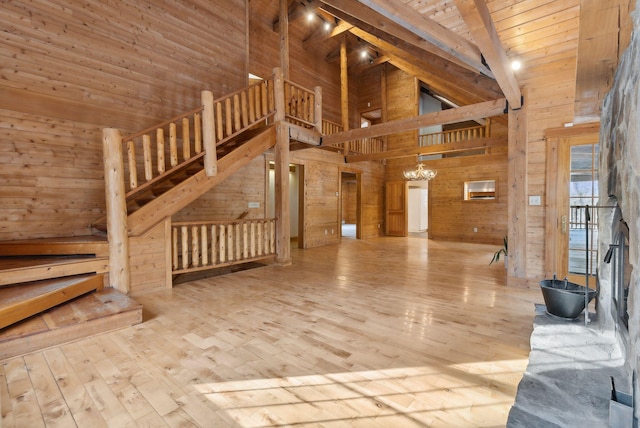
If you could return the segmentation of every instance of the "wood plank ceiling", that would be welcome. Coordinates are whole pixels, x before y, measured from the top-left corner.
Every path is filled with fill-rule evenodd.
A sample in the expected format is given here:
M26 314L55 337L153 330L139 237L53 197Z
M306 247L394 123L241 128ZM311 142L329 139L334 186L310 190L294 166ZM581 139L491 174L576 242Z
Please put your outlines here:
M615 20L622 21L630 9L631 0L354 0L291 0L289 4L290 30L294 37L301 37L305 48L317 50L329 61L339 61L340 35L347 35L349 74L358 74L368 67L387 62L416 77L433 92L461 106L506 97L512 107L519 108L521 91L530 79L555 67L574 67L577 79L573 87L578 87L576 117L578 123L583 115L593 120L605 95L614 70L625 36L619 37ZM580 20L590 15L591 26L601 10L607 10L610 26L592 37L583 33L581 39L589 40L590 48L580 50L581 57L577 59ZM274 17L274 31L277 31L278 2L267 0L252 0L252 6ZM602 60L602 52L606 52L606 66L594 69L594 64ZM524 68L514 73L510 64L517 59ZM314 22L305 18L309 12L314 14ZM587 15L595 7L598 12Z

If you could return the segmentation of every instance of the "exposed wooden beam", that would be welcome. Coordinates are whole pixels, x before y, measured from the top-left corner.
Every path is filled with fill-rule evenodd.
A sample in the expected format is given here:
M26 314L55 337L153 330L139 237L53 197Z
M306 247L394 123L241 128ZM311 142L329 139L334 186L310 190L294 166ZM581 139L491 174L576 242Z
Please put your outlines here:
M434 125L455 123L480 118L492 117L503 114L506 107L506 101L503 97L496 100L483 102L477 104L420 115L415 117L396 120L375 125L365 128L358 128L330 135L323 138L323 145L331 145L359 139L383 136L421 128Z
M468 40L427 17L409 10L404 2L391 0L358 0L358 2L394 22L407 31L417 36L437 49L448 58L456 58L456 62L460 62L489 77L493 77L492 73L483 63L480 49ZM334 3L341 4L350 2L342 0L331 0ZM393 27L389 25L383 29L387 31ZM399 37L406 38L401 35L396 35ZM326 3L330 0L322 0Z
M297 1L292 2L288 7L287 11L288 21L290 23L294 22L304 17L307 13L312 12L317 9L320 3L318 0L313 0L306 5L303 5L301 2ZM274 20L273 25L273 32L279 32L280 28L281 17L280 16Z
M324 42L345 32L351 29L353 25L349 23L341 20L338 24L333 27L330 31L326 31L322 28L320 28L309 37L303 41L303 48L307 49L311 44Z
M476 53L473 60L464 61L457 55L453 55L449 50L445 50L396 23L389 18L361 4L356 0L323 0L321 9L342 20L346 21L379 37L392 43L392 40L402 40L404 44L412 46L417 51L422 51L418 56L429 54L437 56L474 72L491 76L490 72L481 61L480 51L474 47ZM435 26L439 24L432 22Z
M428 155L449 153L474 150L477 149L484 149L497 146L504 146L507 142L505 137L491 137L466 141L419 147L414 147L398 149L377 153L358 155L349 155L345 157L347 163L408 157L423 155Z
M416 52L415 48L398 39L385 40L359 27L353 27L350 32L361 39L380 49L384 55L388 55L392 64L406 72L413 75L437 92L460 105L473 104L479 102L498 98L503 96L499 86L494 80L463 68L434 55Z
M489 10L484 0L455 0L456 5L470 32L491 69L498 83L509 103L511 108L517 109L522 106L521 90L507 57L490 14Z

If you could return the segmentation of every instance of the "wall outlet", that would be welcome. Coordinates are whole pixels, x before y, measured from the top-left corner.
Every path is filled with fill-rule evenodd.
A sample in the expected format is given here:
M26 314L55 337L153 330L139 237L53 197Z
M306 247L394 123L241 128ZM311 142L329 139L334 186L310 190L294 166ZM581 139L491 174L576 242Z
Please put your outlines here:
M324 231L325 236L326 235L328 234L328 230L326 228Z
M532 195L534 196L529 196L529 205L533 206L537 206L541 205L541 197L537 195Z
M333 229L331 229L331 234L334 234L335 232L335 230Z
M477 227L474 227L473 230L474 233L477 233L478 231Z
M260 208L260 203L258 202L248 202L248 208Z

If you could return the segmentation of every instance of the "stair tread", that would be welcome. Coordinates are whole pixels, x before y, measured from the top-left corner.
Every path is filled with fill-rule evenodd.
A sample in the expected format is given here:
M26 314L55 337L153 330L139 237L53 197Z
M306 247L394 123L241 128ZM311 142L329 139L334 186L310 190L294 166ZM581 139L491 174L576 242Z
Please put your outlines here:
M104 256L108 255L108 242L106 236L90 235L82 236L54 237L47 238L25 239L6 241L0 241L0 256L8 256L17 255L24 256L51 255L61 255L94 254L98 256Z
M70 276L87 273L103 273L108 271L108 257L68 256L25 256L23 257L0 257L0 286L4 286L17 283L22 283L45 279Z
M105 288L77 298L64 304L0 330L0 360L12 357L49 346L57 345L101 333L137 324L142 322L142 305L125 295L112 288Z
M78 277L46 280L0 288L0 328L6 327L87 293L102 288L103 284L102 275L83 275Z
M0 311L5 308L12 305L17 302L29 299L77 284L84 281L89 278L93 278L97 276L93 274L86 274L72 277L49 279L48 280L34 281L13 286L5 287L0 287Z

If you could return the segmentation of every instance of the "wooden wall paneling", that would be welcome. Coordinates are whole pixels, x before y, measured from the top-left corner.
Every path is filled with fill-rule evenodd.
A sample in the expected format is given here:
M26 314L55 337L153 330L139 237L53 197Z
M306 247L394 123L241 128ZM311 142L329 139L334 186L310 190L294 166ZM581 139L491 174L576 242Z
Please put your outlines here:
M429 235L430 239L481 243L501 245L503 237L507 234L507 212L509 189L507 178L508 163L506 153L502 152L498 154L467 156L429 161L425 162L426 167L436 169L439 173L429 184L429 202L430 206ZM496 179L497 195L496 200L463 201L464 181Z
M172 239L166 233L170 233L170 228L167 228L165 222L160 222L143 235L129 237L129 244L130 282L131 286L130 293L133 296L155 291L159 291L171 286L167 281L167 271L171 271L171 264L167 265L166 244Z
M3 148L0 160L0 177L13 184L20 182L20 189L11 186L0 189L0 239L11 239L90 234L90 223L105 214L105 192L102 161L101 127L118 127L127 132L135 131L200 105L199 93L203 89L211 89L217 94L228 93L245 85L246 77L242 71L246 69L245 34L246 0L232 0L220 4L206 3L124 1L113 4L92 0L83 3L67 3L62 7L54 2L4 3L0 15L0 27L5 28L0 45L0 60L6 73L0 83L0 143Z
M265 213L266 193L265 156L258 156L250 163L215 187L195 201L172 216L174 222L189 221L224 220L235 219L244 212L248 211L245 219L263 218ZM249 202L259 202L259 208L249 208Z
M528 224L527 220L528 192L527 182L528 176L527 168L528 164L527 118L528 112L528 103L517 110L509 109L509 123L508 156L509 161L508 176L509 191L508 204L508 229L509 251L508 278L525 278L528 260L527 247L527 241Z

